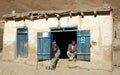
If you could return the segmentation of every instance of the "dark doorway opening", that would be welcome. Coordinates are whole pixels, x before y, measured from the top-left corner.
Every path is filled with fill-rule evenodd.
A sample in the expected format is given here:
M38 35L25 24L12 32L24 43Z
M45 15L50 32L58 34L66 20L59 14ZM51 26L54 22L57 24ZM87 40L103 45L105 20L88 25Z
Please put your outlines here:
M77 35L76 31L68 31L66 32L52 32L52 35L53 39L51 40L55 41L56 41L56 42L59 47L61 51L61 53L60 58L64 58L62 59L69 58L67 56L67 52L68 44L72 43L71 42L71 40L73 40L77 41L77 36L75 35Z

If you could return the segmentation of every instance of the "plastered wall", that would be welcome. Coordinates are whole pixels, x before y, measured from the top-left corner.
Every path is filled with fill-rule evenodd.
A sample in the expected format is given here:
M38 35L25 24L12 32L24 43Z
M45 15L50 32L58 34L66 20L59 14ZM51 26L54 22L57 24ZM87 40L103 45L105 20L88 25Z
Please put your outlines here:
M37 32L48 32L50 31L50 27L57 27L58 23L58 22L57 18L50 18L46 21L45 19L40 19L32 21L28 20L25 20L25 23L24 22L24 21L11 21L5 22L3 41L3 54L2 59L7 61L11 61L28 64L33 65L35 65L37 60ZM113 33L113 20L112 13L109 14L111 15L99 15L95 17L94 15L81 17L82 16L75 16L71 18L69 17L64 17L60 19L60 23L61 27L76 26L78 26L78 30L90 30L90 36L91 46L90 50L91 54L90 62L84 61L78 61L74 64L76 65L83 68L96 69L102 69L111 71L112 69L112 51ZM24 24L28 27L28 57L26 58L18 58L17 55L17 28L23 27L24 25Z

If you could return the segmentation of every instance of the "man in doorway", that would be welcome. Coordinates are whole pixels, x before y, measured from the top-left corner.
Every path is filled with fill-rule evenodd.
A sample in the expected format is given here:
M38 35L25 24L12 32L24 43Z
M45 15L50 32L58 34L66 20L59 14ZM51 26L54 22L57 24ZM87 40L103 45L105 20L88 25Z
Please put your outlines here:
M52 53L51 58L51 67L50 67L53 71L56 67L56 66L58 59L60 55L60 50L56 43L57 42L53 42L53 45L51 51L51 55Z
M69 57L69 61L71 61L76 57L77 51L77 45L73 39L71 42L72 43L68 45L67 57L68 56Z

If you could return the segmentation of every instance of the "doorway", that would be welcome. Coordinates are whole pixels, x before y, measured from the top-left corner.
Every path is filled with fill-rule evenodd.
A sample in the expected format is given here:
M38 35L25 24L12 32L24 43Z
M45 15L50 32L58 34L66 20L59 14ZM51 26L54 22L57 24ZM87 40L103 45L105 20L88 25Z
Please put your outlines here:
M90 30L77 30L77 27L69 27L71 28L66 27L64 28L57 28L51 29L51 35L50 40L51 38L51 43L55 41L56 41L56 42L59 47L61 51L61 53L60 58L64 59L69 58L67 56L67 52L68 46L71 42L71 40L75 40L77 44L77 59L80 60L88 60L89 62L90 58Z
M57 44L61 51L61 53L60 58L64 59L69 57L67 57L67 52L68 46L71 42L71 40L73 40L77 41L77 38L76 33L77 35L76 31L67 31L65 32L53 32L51 33L53 38L53 39L51 40L56 41Z

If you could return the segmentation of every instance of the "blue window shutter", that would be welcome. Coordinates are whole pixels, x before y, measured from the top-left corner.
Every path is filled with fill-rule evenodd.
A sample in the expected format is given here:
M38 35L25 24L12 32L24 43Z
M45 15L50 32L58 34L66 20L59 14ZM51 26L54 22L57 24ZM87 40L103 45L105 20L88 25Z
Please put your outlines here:
M77 42L78 46L77 51L77 59L84 60L90 60L90 31L88 30L79 30L81 31L77 31Z
M17 31L17 56L20 57L27 57L28 55L28 29L20 28L18 28Z
M39 32L37 33L38 45L37 56L38 60L46 60L50 59L50 33Z

